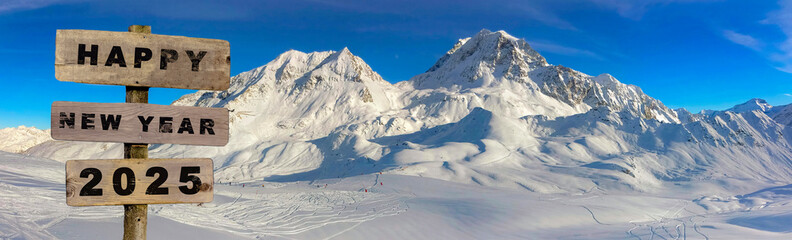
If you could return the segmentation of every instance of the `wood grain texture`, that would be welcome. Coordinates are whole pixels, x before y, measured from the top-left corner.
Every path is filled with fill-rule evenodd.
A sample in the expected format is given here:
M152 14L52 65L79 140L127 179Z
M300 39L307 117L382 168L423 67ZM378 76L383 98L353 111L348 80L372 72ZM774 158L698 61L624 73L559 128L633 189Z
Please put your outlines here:
M66 162L66 198L68 206L88 206L111 205L140 204L203 203L213 201L213 167L212 160L207 158L197 158L195 159L125 159L103 160L71 160ZM113 181L114 171L123 167L131 169L134 174L135 186L131 194L124 196L120 195L114 190ZM194 194L184 194L178 187L183 186L190 188L197 187L191 182L180 182L180 174L184 166L191 167L199 167L201 173L193 173L189 175L200 177L201 185L197 186L200 190ZM168 177L160 187L168 189L168 193L156 195L146 193L149 186L160 177L158 173L151 176L146 176L147 170L153 167L161 167L167 170ZM81 189L96 176L90 175L80 176L82 171L88 168L95 168L101 172L102 177L98 184L91 189L101 189L101 196L80 196ZM121 187L130 187L126 181L126 175L122 175Z
M123 240L145 240L147 236L147 215L148 205L144 204L133 204L131 205L124 205L124 229ZM148 103L148 87L126 86L126 103ZM135 158L148 158L148 144L136 144L124 143L124 159ZM129 32L146 33L151 34L151 26L137 25L131 25L128 29Z
M129 204L124 206L124 229L123 240L145 240L147 236L147 215L148 205L144 204ZM148 99L149 87L126 86L126 103L148 103ZM148 158L148 144L138 144L124 143L124 159L137 158ZM129 32L147 33L151 34L151 26L133 25L129 27Z
M230 46L228 42L223 40L183 37L131 32L119 32L84 30L57 30L55 60L55 77L61 81L100 84L153 87L196 89L211 90L227 90L230 83ZM91 65L88 57L84 57L85 63L79 65L79 44L86 44L86 49L89 53L92 45L98 45L97 65ZM105 65L110 56L114 45L121 48L126 68L119 64ZM172 49L178 53L178 58L173 62L167 63L167 68L163 70L160 65L162 49ZM148 48L151 52L150 59L146 61L140 61L140 68L135 67L135 48ZM193 71L192 62L186 51L191 50L196 57L200 51L206 51L206 55L201 58L197 71Z
M53 139L60 140L107 142L140 143L165 143L195 145L222 146L227 144L229 137L229 114L226 108L208 108L132 103L90 103L57 101L52 104L51 115L51 135ZM121 118L115 130L112 124L108 124L108 129L104 130L103 122L110 122L110 115ZM202 119L209 119L213 120L212 132L208 126L202 134L201 130ZM61 112L69 118L74 112L73 127L67 122L61 125ZM161 117L168 117L172 118L170 127L160 125L165 122ZM145 131L140 117L147 120L151 117L148 127ZM189 128L181 129L185 119L189 119ZM94 122L83 124L83 118ZM94 114L93 117L83 117L83 114ZM91 129L83 129L83 125L94 127ZM193 129L191 133L186 129Z

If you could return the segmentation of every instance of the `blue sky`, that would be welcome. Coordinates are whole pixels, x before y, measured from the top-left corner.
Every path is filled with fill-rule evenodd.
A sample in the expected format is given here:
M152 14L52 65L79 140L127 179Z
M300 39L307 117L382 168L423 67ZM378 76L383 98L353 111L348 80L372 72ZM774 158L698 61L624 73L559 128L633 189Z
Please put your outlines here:
M438 1L420 0L398 1L299 0L281 1L168 1L2 0L0 6L0 75L3 91L0 107L0 128L24 125L48 129L50 105L54 101L124 102L124 87L60 82L54 78L54 44L56 29L80 29L125 31L130 24L151 25L153 33L229 40L231 44L232 75L263 65L287 50L314 51L337 50L347 47L390 82L402 81L425 71L460 38L472 36L482 29L504 30L517 37L525 39L553 64L567 66L591 75L610 73L623 82L640 86L647 94L660 100L670 107L684 107L695 112L704 109L724 109L752 98L763 98L775 105L792 103L792 1L637 0L633 1L610 0L532 1L497 0L489 1ZM150 103L167 104L193 90L151 88Z

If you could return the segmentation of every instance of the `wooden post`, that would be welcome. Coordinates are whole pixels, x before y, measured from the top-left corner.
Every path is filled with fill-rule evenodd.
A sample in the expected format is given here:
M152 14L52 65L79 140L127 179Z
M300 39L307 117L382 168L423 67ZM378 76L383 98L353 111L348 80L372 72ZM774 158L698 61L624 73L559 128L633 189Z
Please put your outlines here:
M124 229L123 240L145 240L147 227L147 204L135 204L133 205L124 205ZM148 99L149 87L140 87L126 86L126 103L148 103ZM148 158L148 144L128 143L124 143L124 158ZM151 26L135 25L131 25L128 29L129 32L144 33L151 34Z

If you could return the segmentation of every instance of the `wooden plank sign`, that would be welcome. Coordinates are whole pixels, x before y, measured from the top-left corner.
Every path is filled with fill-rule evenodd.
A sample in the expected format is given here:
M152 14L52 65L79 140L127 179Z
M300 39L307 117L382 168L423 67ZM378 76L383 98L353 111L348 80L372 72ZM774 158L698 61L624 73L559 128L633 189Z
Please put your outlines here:
M66 198L68 206L82 206L142 204L198 203L211 202L213 198L213 169L212 160L207 158L197 159L127 159L105 160L71 160L66 162Z
M226 108L210 108L130 103L90 103L57 101L52 104L51 117L51 135L53 139L60 140L134 143L166 143L196 145L223 146L227 144L229 137L229 114Z
M57 30L55 58L55 77L61 81L101 84L135 86L216 90L227 90L230 83L230 44L223 40L195 38L128 32L118 32L87 30Z

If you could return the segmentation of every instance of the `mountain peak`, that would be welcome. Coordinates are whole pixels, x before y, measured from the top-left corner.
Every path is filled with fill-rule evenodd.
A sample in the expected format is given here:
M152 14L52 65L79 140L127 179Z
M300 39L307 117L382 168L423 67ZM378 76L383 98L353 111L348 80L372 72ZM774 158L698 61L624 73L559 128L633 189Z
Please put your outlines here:
M330 51L333 53L329 55L325 61L325 62L332 61L353 61L350 59L353 59L357 57L353 54L351 52L347 47L344 47L344 48L338 51Z
M382 83L390 84L383 80L381 76L371 69L371 67L361 58L351 53L351 52L346 46L341 50L333 53L324 60L312 71L311 75L318 74L323 74L328 71L338 75L345 79L357 82L366 81L366 79L377 82Z
M18 126L20 127L12 127L0 129L0 136L3 140L0 144L0 151L3 151L15 153L21 153L34 146L44 142L52 140L50 136L50 130L41 130L34 127Z
M744 112L748 112L756 110L761 110L762 112L766 112L773 108L773 106L767 103L766 100L758 98L753 98L744 103L736 105L735 106L731 108L726 110L727 111L738 112L736 113Z
M328 51L305 53L299 51L293 50L288 51L282 54L275 60L264 66L276 69L275 79L277 83L281 83L290 82L295 79L298 82L311 82L310 78L329 80L336 79L334 80L350 79L356 81L362 81L362 79L370 79L380 82L384 82L380 76L375 72L360 58L356 56L346 47L338 51Z
M593 78L594 81L605 86L611 86L621 84L616 78L611 75L607 73L603 73Z
M487 29L483 29L477 33L474 37L474 38L479 36L486 37L490 37L505 38L511 40L521 40L509 34L505 31L504 30L500 30L493 32Z
M416 88L426 88L449 87L453 85L459 85L465 87L485 86L492 82L483 80L506 75L521 75L537 67L549 66L544 57L530 47L525 40L514 37L503 31L492 32L484 28L473 37L461 39L425 73L417 76L412 81ZM432 81L423 81L431 77ZM486 75L495 75L490 77Z
M487 61L489 62L501 60L506 60L532 62L542 62L546 64L545 59L534 50L529 45L525 40L516 38L502 30L492 32L486 29L482 29L481 31L472 37L459 40L451 50L432 67L429 71L436 70L442 67L446 63L445 58L456 59L462 61L466 60L472 56L474 61Z
M355 57L355 55L351 53L351 51L346 47L344 47L344 48L338 51L330 51L333 53L327 58L337 60L346 57Z
M585 111L593 107L608 106L619 111L626 109L638 116L665 122L678 122L676 113L666 107L660 102L644 94L639 87L622 83L608 73L593 77L560 65L555 66L551 65L523 39L519 39L503 31L494 32L484 29L471 38L460 39L448 53L438 60L435 65L426 72L417 76L398 86L406 86L416 89L446 89L487 91L520 92L520 101L533 98L557 109L568 108L569 111L552 110L557 113L562 112L572 113ZM549 97L558 101L550 103L543 97ZM520 113L535 113L527 110ZM539 93L534 95L524 93Z

